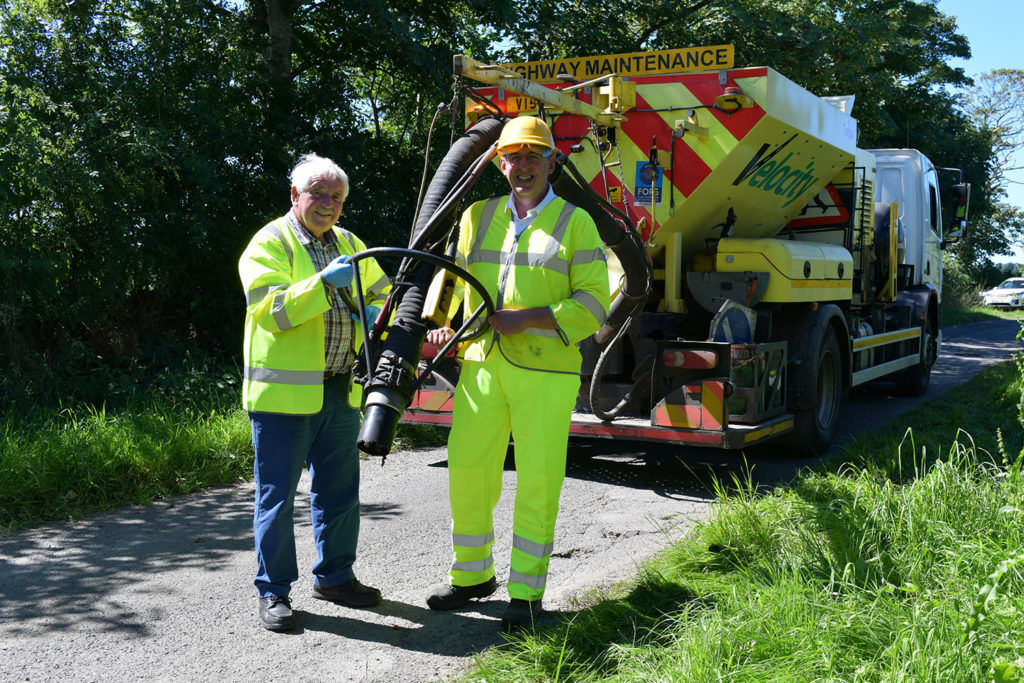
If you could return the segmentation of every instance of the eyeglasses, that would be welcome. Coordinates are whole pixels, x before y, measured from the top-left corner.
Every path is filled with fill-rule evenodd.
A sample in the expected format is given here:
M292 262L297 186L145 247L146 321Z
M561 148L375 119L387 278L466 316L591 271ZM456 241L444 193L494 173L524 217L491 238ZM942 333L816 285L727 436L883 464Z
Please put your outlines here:
M521 151L509 153L499 152L502 158L509 163L514 165L522 163L534 164L538 164L543 160L549 158L552 154L551 149L544 152L529 151L525 153Z

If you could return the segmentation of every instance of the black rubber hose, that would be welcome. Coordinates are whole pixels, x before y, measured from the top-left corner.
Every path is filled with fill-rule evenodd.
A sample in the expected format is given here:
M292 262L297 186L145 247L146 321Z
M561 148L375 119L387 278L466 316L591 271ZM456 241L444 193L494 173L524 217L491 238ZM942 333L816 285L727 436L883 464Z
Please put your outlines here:
M416 371L428 325L421 317L426 293L436 267L430 263L420 262L403 278L401 295L376 368L366 386L365 416L357 441L358 448L370 455L385 456L390 452L398 422L411 401ZM496 141L503 125L503 120L495 118L482 119L452 145L430 183L414 228L410 245L444 242L437 237L450 233L455 226L457 202L451 201L455 189L465 193L471 184L463 181L467 172Z
M619 296L612 302L607 320L595 335L595 340L601 345L612 337L631 315L640 310L646 302L650 289L651 275L646 256L638 239L613 217L609 208L597 199L589 186L584 187L568 176L560 164L550 178L554 192L568 202L586 211L595 222L602 242L615 253L623 269L625 280ZM571 161L565 164L571 167Z

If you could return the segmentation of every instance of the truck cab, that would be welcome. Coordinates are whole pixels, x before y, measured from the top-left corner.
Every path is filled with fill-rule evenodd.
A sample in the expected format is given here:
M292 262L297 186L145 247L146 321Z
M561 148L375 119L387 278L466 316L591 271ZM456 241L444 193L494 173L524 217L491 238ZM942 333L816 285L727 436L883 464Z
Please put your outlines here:
M897 202L903 247L900 265L909 286L932 285L941 297L942 281L942 257L943 225L940 201L938 172L930 160L921 152L911 149L872 149L876 160L876 179L875 202L885 204Z

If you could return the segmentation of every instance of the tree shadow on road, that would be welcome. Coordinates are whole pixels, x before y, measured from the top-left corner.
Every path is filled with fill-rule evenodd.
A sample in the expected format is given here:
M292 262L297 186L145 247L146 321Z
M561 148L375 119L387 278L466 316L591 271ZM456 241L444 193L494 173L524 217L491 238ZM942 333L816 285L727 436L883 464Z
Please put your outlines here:
M74 523L54 523L0 537L0 618L7 634L92 630L148 636L155 616L133 606L129 596L155 590L149 580L162 573L189 571L199 585L180 587L183 595L203 594L202 600L235 600L238 592L255 594L251 584L217 588L223 582L232 581L239 561L246 562L245 572L254 570L252 526L253 507L251 486L215 488L202 494L157 501L150 505L121 508ZM301 487L296 496L295 513L296 544L312 536L307 488ZM383 520L402 515L400 504L363 505L363 518Z
M234 487L226 487L198 496L186 496L99 514L79 523L46 525L0 538L0 616L10 623L7 632L25 630L60 632L85 625L101 631L125 631L144 636L152 615L140 614L111 597L136 584L141 592L144 577L170 568L194 568L198 573L215 572L233 557L251 547L252 499Z

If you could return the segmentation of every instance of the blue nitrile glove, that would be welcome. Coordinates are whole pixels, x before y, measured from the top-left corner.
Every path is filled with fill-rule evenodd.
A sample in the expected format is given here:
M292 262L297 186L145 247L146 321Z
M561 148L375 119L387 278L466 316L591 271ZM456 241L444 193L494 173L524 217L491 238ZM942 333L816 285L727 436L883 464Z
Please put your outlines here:
M368 325L372 326L380 312L380 308L373 305L367 305L364 310L367 322ZM359 322L359 318L358 313L352 312L351 317L353 321Z
M348 257L343 255L338 257L326 266L320 273L321 279L330 285L337 288L343 288L348 286L353 280L353 265L347 262Z

